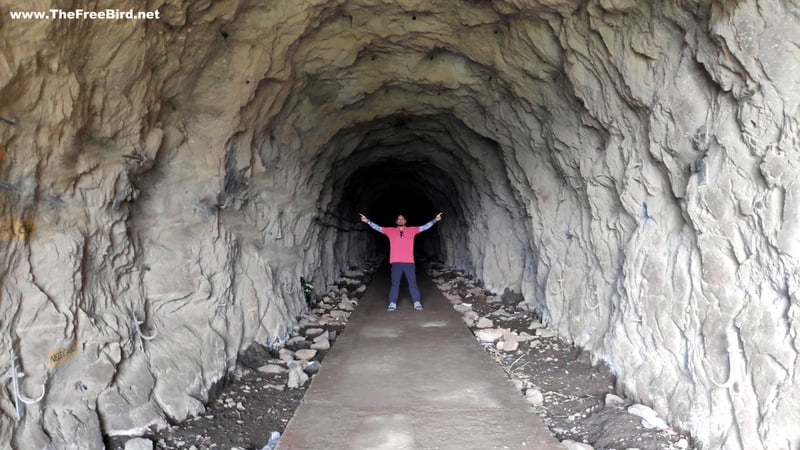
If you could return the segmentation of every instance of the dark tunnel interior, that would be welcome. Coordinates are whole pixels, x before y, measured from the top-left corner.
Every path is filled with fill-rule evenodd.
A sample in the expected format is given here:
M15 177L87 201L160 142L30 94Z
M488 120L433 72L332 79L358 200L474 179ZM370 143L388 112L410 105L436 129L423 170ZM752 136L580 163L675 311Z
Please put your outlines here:
M357 169L349 179L342 193L342 210L349 212L348 217L358 218L362 213L375 223L382 227L394 227L397 215L403 215L407 220L408 226L419 226L431 220L438 213L450 208L445 200L453 193L443 192L429 181L429 177L441 177L445 174L436 166L423 160L398 160L389 155L385 160ZM439 227L434 227L415 238L415 258L433 257L439 241ZM376 233L370 235L377 255L384 259L388 258L388 241L382 236ZM397 153L406 153L405 149L397 149Z
M369 243L359 251L351 246L355 241L347 237L337 236L341 251L365 252L355 257L381 257L388 260L388 244L383 236L372 232L359 220L362 213L380 226L394 226L397 215L405 215L409 226L424 225L439 213L443 213L442 223L416 237L414 254L419 258L430 258L442 261L457 259L465 260L470 217L485 215L483 199L498 186L497 180L488 178L492 172L487 170L497 158L497 143L478 134L459 119L448 114L418 116L392 116L359 123L339 131L330 141L324 157L316 161L327 173L320 206L341 225L336 228L340 231L367 230ZM467 266L476 264L468 261Z

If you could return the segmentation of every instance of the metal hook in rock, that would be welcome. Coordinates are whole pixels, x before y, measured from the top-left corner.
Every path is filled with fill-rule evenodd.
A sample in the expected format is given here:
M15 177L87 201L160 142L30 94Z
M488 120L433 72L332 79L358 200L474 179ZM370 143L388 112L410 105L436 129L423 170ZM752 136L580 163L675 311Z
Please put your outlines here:
M147 336L142 332L140 326L145 323L137 318L135 313L132 313L132 317L135 329L140 338L144 340L151 340L155 338L158 334L158 330L154 327L153 328L154 331L152 335Z
M18 371L17 356L12 361L12 374L15 398L15 406L17 418L17 421L21 420L24 413L24 408L23 404L28 404L28 405L37 403L43 399L46 389L44 383L42 386L42 392L40 396L34 399L26 396L22 391L19 385L19 380L24 374L21 377Z
M726 332L726 350L728 354L728 359L729 375L728 380L721 384L716 382L713 378L709 377L710 380L719 388L727 389L731 390L735 383L735 377L738 372L744 372L746 376L743 364L739 361L741 357L736 355L743 353L743 350L740 346L738 340L739 338L738 333L733 326L729 326ZM737 393L737 390L733 390L732 393Z

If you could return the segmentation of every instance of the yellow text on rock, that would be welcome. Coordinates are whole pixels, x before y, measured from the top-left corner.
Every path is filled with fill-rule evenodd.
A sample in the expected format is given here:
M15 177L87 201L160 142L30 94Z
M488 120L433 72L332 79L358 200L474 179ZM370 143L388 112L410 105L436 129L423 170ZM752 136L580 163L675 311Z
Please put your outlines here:
M51 369L55 367L60 364L69 360L78 354L79 348L77 341L73 341L66 346L58 348L51 350L48 354L48 358L49 368Z

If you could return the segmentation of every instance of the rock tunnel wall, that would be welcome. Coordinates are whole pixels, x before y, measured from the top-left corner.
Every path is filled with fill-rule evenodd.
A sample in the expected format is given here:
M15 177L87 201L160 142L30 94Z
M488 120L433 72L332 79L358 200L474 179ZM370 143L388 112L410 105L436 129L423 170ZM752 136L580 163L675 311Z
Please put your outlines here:
M800 97L800 5L795 1L669 2L521 0L469 1L286 1L264 3L254 1L128 2L134 10L160 11L159 20L11 20L8 6L0 6L0 219L0 365L6 389L0 391L0 441L22 448L65 447L102 448L101 434L130 434L202 411L209 392L251 342L271 343L285 335L303 306L296 279L303 274L323 286L349 267L375 256L375 245L357 219L390 198L386 187L409 183L446 217L425 249L449 264L470 270L493 291L519 291L561 335L609 363L619 377L619 388L665 415L673 425L689 431L703 448L798 448L800 401L798 315L800 236L798 229L798 101ZM47 391L17 422L9 379L15 356L24 375L20 386L29 397ZM96 2L94 9L127 7Z

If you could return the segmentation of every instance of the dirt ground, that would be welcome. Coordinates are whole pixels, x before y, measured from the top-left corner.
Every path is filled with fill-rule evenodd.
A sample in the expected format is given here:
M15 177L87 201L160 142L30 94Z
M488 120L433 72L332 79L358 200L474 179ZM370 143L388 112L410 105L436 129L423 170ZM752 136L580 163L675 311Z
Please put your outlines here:
M671 430L646 429L641 423L641 418L628 413L626 408L634 402L614 395L615 378L607 367L590 365L590 355L556 338L543 333L529 344L521 346L516 352L502 352L489 343L484 346L510 378L521 384L532 385L541 392L543 401L533 407L560 441L570 440L591 445L595 450L616 449L664 450L692 449L691 438ZM241 356L236 369L210 401L204 414L161 430L152 430L142 437L150 439L155 449L249 449L262 450L267 444L273 431L282 433L302 399L308 384L298 389L287 389L287 373L270 375L257 372L255 368L278 360L278 351L254 346L255 350ZM481 293L479 287L464 274L434 265L435 281L441 290L460 296L478 315L493 318L500 327L533 334L531 323L539 322L534 313L518 310L510 303ZM106 448L123 450L128 437L107 438ZM326 325L321 328L340 334L347 331L344 325ZM322 364L327 351L319 351L314 359ZM349 298L359 298L354 288ZM300 349L287 346L291 351Z

